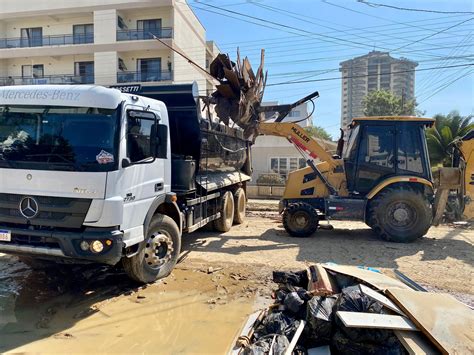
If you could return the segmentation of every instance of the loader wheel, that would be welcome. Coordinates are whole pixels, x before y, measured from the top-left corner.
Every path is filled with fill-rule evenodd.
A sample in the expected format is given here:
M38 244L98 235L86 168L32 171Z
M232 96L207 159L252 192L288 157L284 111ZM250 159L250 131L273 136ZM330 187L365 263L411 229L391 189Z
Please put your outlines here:
M245 219L246 209L246 203L247 203L244 189L240 188L234 193L234 216L233 220L234 224L241 224L243 223Z
M432 213L429 202L422 193L409 188L398 187L400 188L390 188L380 193L375 199L370 202L369 209L369 219L368 223L379 236L385 240L400 243L411 242L425 235L430 227L432 219Z
M283 214L283 225L286 231L293 237L308 237L312 235L317 230L319 221L317 213L315 209L310 205L306 203L291 203L285 210Z
M166 215L157 214L153 218L148 229L147 234L140 251L135 255L129 258L125 257L122 260L123 267L130 278L141 283L150 283L169 275L174 267L178 259L181 247L181 238L179 229L173 219Z
M221 216L214 221L214 227L216 231L222 232L226 232L230 230L232 226L234 218L234 199L232 193L228 190L223 196L221 202L220 210Z

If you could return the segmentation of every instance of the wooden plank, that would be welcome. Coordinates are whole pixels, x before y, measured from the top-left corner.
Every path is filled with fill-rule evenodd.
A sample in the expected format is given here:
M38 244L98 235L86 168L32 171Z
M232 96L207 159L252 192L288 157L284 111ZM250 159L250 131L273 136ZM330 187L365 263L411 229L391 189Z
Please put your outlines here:
M284 354L285 355L292 355L294 349L301 335L306 324L306 322L305 320L301 320L299 325L289 345Z
M370 328L391 329L406 330L417 331L418 329L409 319L401 316L371 313L353 312L339 311L336 313L346 327L353 328Z
M468 307L451 296L446 294L412 291L414 290L388 289L387 296L403 310L407 315L420 329L437 348L444 354L463 354L474 353L474 339L473 335L474 325L474 312Z
M416 332L400 330L395 330L394 333L400 341L409 354L412 355L426 354L429 355L436 354L440 354L439 350L420 332Z
M349 276L353 277L365 283L370 285L379 290L384 290L390 287L393 288L409 289L409 287L398 280L387 276L383 274L368 270L359 268L354 266L330 265L322 264L324 269L343 274Z
M382 305L391 310L397 313L402 316L406 316L400 308L389 299L383 295L373 290L362 284L360 284L359 287L361 292L370 298L381 303Z
M319 264L315 264L308 267L307 271L309 280L308 289L313 295L331 295L340 292L339 288L334 280L330 278L326 270Z

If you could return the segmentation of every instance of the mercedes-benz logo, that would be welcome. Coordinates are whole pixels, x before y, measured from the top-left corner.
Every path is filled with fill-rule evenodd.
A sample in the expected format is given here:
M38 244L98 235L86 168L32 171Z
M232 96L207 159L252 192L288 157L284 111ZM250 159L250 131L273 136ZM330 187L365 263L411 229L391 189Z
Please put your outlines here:
M32 219L32 218L36 217L39 211L39 207L38 203L34 198L30 197L25 197L20 201L19 210L22 216L28 219Z

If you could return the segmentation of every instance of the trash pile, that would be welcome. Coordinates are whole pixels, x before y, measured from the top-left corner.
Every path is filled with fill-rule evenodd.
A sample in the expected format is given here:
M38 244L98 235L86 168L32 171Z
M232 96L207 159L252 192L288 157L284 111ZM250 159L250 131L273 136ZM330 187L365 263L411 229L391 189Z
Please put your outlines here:
M468 330L464 332L458 327L451 333L450 320L443 324L447 329L440 329L440 322L436 322L436 317L446 319L446 312L459 311L452 324L464 324L470 330L474 324L473 312L466 306L448 295L414 291L404 283L388 277L373 269L362 269L332 265L315 264L304 270L293 272L273 271L273 280L279 287L271 294L275 302L269 308L251 315L236 343L233 354L254 355L275 354L371 354L446 353L462 350L472 349L473 343ZM442 310L433 300L438 297L446 308ZM391 297L396 303L384 295Z
M237 59L235 63L225 54L220 54L214 59L210 65L210 74L221 83L215 86L217 90L212 94L212 99L211 103L215 104L215 110L219 118L225 125L229 125L231 120L244 130L245 137L249 137L255 133L255 129L258 122L262 121L266 117L258 110L262 101L268 74L263 72L264 58L264 51L262 48L260 64L255 74L248 58L240 59L240 53L237 49Z

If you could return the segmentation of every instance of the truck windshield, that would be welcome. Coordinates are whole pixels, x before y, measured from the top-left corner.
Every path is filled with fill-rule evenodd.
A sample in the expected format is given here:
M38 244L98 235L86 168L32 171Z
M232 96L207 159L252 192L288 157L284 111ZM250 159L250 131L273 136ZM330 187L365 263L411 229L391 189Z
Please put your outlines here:
M76 171L110 171L117 168L117 135L119 123L119 109L109 109L78 107L37 106L0 106L0 168L9 168L47 170Z

